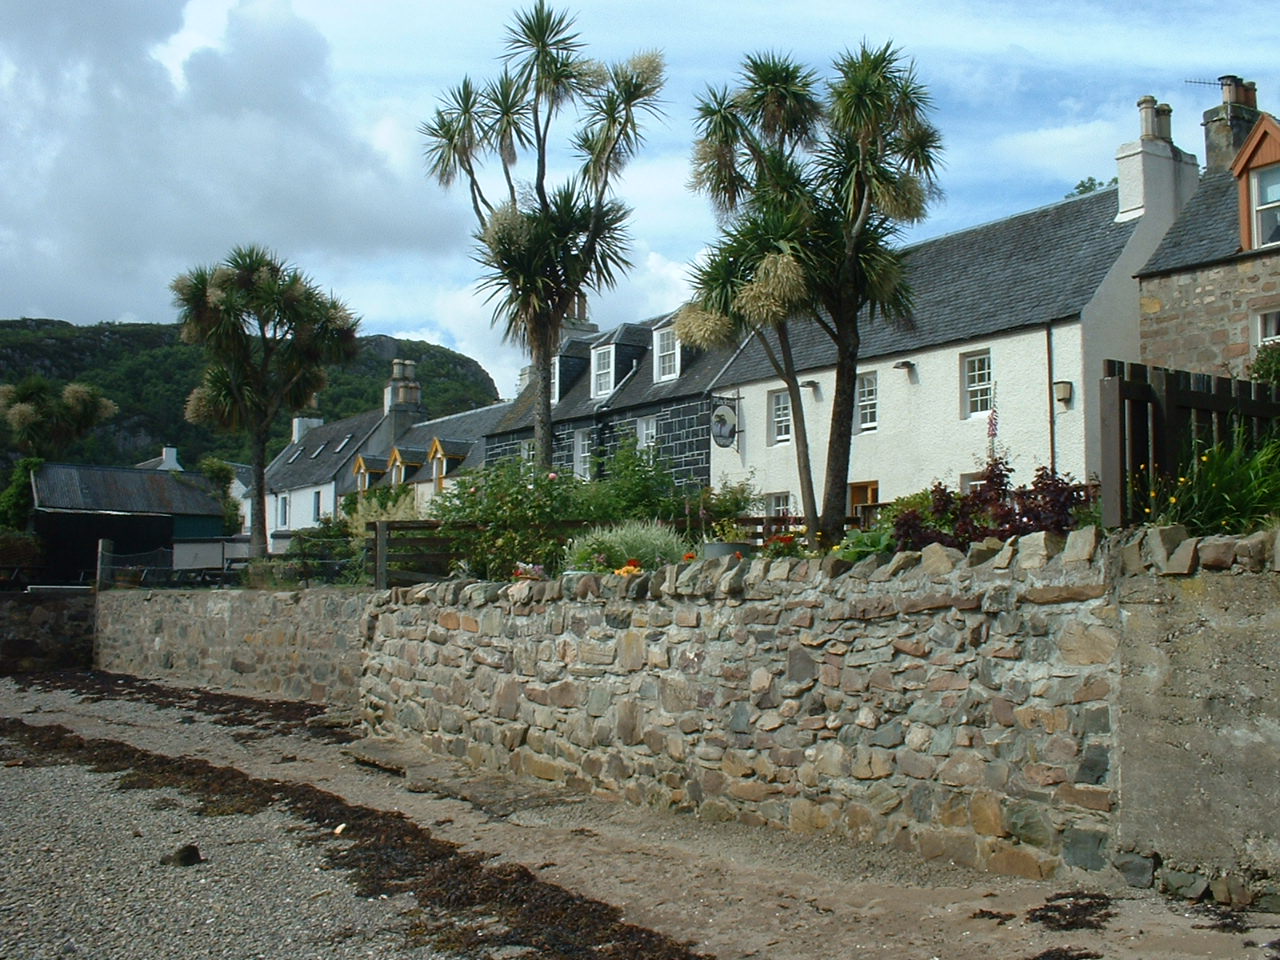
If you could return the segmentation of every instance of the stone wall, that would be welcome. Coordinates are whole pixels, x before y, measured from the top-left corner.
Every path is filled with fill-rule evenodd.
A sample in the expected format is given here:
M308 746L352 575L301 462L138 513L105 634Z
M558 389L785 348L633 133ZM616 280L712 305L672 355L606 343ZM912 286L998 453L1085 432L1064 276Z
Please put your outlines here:
M87 667L92 662L95 596L91 595L4 593L0 595L0 673L28 672L38 670Z
M1018 549L995 542L965 555L940 547L872 560L834 579L835 564L807 560L707 561L637 577L579 575L548 582L440 584L397 590L375 602L361 695L366 721L374 733L423 742L434 751L636 802L803 831L837 831L1005 873L1044 877L1062 865L1107 869L1114 844L1111 812L1116 802L1113 693L1118 683L1118 612L1107 585L1112 554L1097 551L1093 529L1076 533L1066 546L1049 535L1024 538Z
M1142 361L1146 364L1238 378L1247 378L1246 367L1259 340L1258 314L1280 309L1280 254L1268 254L1238 257L1227 262L1177 274L1140 278L1140 348Z
M192 685L220 687L266 696L322 702L339 709L356 709L362 661L362 624L371 593L338 589L312 589L284 592L246 590L158 591L124 590L103 592L98 597L95 663L100 669Z

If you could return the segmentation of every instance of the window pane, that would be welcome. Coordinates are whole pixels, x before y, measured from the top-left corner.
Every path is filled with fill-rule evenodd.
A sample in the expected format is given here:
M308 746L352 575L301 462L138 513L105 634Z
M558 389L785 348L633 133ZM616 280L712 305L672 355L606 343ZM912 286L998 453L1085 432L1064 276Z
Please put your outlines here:
M876 425L878 420L877 407L877 377L875 373L859 375L857 382L858 425L862 429L873 429Z
M1280 242L1280 206L1258 210L1258 231L1257 244L1268 244Z
M789 440L791 436L791 421L790 400L788 395L784 390L770 394L770 427L772 439L776 442Z
M964 358L964 371L967 406L967 412L971 414L985 412L991 410L992 392L991 360L989 353L969 355Z
M1275 203L1280 203L1280 165L1274 165L1257 171L1255 175L1257 186L1257 202L1259 206Z

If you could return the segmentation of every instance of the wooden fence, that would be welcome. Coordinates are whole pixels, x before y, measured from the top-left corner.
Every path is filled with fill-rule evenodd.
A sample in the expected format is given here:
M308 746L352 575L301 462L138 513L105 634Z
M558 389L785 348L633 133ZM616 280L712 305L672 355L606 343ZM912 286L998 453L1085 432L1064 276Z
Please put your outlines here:
M1270 385L1209 375L1108 360L1101 386L1100 402L1102 446L1099 477L1102 494L1102 522L1111 528L1144 521L1148 482L1172 483L1198 446L1259 441L1280 418L1280 400Z

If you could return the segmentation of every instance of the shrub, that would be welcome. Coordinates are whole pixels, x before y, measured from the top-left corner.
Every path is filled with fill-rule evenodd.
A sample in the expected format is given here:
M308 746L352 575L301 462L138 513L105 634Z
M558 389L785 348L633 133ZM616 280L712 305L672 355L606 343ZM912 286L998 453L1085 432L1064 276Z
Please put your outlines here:
M1011 469L1004 457L991 457L973 490L960 494L937 482L928 492L928 504L897 511L893 528L898 549L919 549L932 542L961 549L973 542L992 536L1002 539L1038 531L1065 532L1075 528L1080 511L1092 499L1087 489L1077 484L1070 475L1060 475L1044 466L1038 467L1030 487L1013 488L1010 481Z
M1272 343L1259 345L1255 358L1248 366L1249 377L1254 380L1268 383L1274 386L1280 386L1280 343Z
M314 527L298 530L293 533L283 559L295 571L297 579L306 581L317 580L327 583L358 583L366 581L364 541L351 537L346 521L332 517L322 517Z
M893 553L897 545L892 530L874 527L868 530L860 530L850 531L841 543L834 550L840 558L852 563L856 563L872 555L884 553Z
M508 579L515 573L517 564L541 565L548 574L560 568L566 536L566 522L576 519L576 499L581 483L577 478L546 471L530 462L513 457L470 474L470 481L459 481L431 502L430 514L441 522L441 533L450 539L455 553L465 558L461 572L484 579Z
M600 463L600 478L580 485L576 497L577 519L606 523L615 523L630 519L671 519L680 512L681 490L672 475L670 467L651 450L638 449L634 435L624 438L615 452Z
M573 539L566 545L564 557L566 568L599 572L613 571L623 567L631 560L638 561L640 567L651 570L661 565L679 562L688 549L685 540L673 530L653 520L629 520L619 524L596 527Z
M44 461L35 457L27 457L19 460L14 466L7 485L0 493L0 529L24 530L33 508L33 499L31 487L31 475L40 468Z

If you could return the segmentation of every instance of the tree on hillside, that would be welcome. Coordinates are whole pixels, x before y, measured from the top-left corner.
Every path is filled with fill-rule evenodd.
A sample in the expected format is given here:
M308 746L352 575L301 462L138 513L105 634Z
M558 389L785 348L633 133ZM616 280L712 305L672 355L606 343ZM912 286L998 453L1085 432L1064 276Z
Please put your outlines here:
M266 450L272 424L281 412L296 412L308 404L325 382L324 365L348 361L355 356L358 320L344 303L323 292L305 275L260 246L236 247L221 264L196 268L177 277L171 284L185 341L203 345L208 362L201 382L187 399L187 420L246 434L250 442L254 489L250 513L250 549L253 557L266 554L265 472Z
M484 269L480 282L495 303L494 323L503 322L505 338L529 350L535 383L534 436L538 459L549 466L553 447L550 411L551 365L568 313L585 293L610 287L628 266L626 224L630 210L611 195L617 179L642 142L640 122L644 115L656 115L663 78L663 61L657 53L639 54L622 63L605 66L582 55L573 19L540 0L508 27L504 71L480 89L468 77L447 94L432 120L422 125L430 175L446 188L460 177L465 181L478 226L476 259ZM559 185L547 183L554 150L551 124L570 104L577 107L575 128L568 142L578 162L578 170ZM479 169L485 159L499 160L502 176L493 200L486 194ZM532 181L518 185L516 165L522 154L532 159Z
M695 297L681 316L680 336L705 344L751 333L759 338L789 392L806 516L812 527L815 510L801 392L790 349L790 323L815 323L834 343L836 371L821 509L816 518L823 540L830 545L843 536L862 318L905 319L911 307L901 257L892 244L899 225L920 220L934 191L941 137L926 117L931 100L909 64L893 46L865 47L835 58L833 75L823 83L815 73L785 57L767 54L746 57L738 89L710 89L698 105L693 186L710 197L724 226L722 237L694 272Z
M116 404L103 396L96 388L80 383L69 383L59 390L55 384L41 376L32 374L15 384L0 385L0 412L4 417L13 446L30 456L51 460L62 454L70 445L117 412Z

